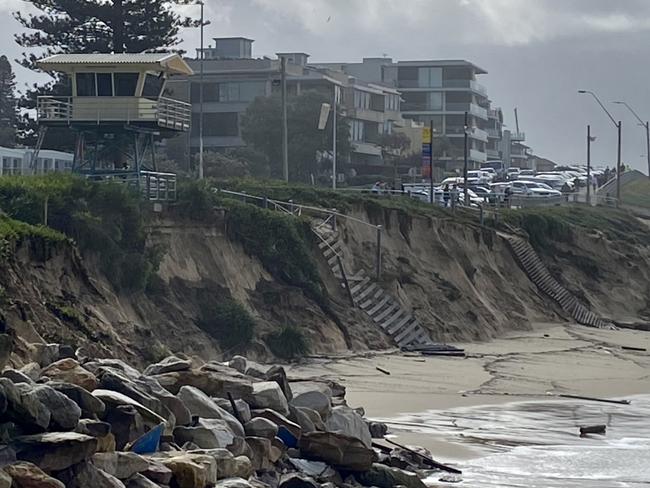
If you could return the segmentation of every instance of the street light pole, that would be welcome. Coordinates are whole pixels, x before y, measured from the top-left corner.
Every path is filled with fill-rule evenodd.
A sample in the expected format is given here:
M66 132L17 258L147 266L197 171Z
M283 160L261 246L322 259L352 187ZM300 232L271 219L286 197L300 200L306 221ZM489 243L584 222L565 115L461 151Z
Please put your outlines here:
M617 143L617 157L616 180L616 205L618 208L620 201L620 186L621 164L622 128L622 121L616 121L597 96L593 91L585 90L578 90L578 94L590 94L605 112L617 129L618 140Z
M465 112L464 117L464 165L463 169L464 191L464 204L466 207L469 206L468 180L468 133L469 129L468 122L468 112Z
M591 126L587 124L587 205L591 205L591 189L590 191L591 185L591 148L590 150L592 140L591 135Z
M624 105L634 116L638 121L641 126L645 128L646 136L646 153L648 165L648 176L650 179L650 122L644 122L636 112L632 108L630 105L623 101L615 101L614 104Z
M201 23L200 30L200 43L201 47L200 52L199 101L200 108L199 119L199 161L198 176L201 181L204 177L204 140L203 136L204 116L204 39L204 1L200 1L201 16L200 23Z
M288 153L288 134L287 111L287 97L286 74L286 66L287 58L283 55L281 58L281 93L282 115L282 130L281 134L282 140L282 156L283 178L285 182L289 182Z

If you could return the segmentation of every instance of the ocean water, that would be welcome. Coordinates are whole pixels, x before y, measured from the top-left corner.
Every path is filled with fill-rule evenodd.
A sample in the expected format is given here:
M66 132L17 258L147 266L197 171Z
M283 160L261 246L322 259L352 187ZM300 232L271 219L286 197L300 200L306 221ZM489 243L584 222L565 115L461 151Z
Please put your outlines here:
M576 487L587 488L650 487L650 395L630 396L631 405L623 405L577 400L528 401L410 414L387 420L391 425L391 431L421 432L446 441L468 445L477 453L477 457L452 463L463 471L462 480L452 485L438 482L439 475L426 480L430 486L458 486L466 488L511 487L542 488L569 488ZM579 436L579 426L606 424L606 435Z

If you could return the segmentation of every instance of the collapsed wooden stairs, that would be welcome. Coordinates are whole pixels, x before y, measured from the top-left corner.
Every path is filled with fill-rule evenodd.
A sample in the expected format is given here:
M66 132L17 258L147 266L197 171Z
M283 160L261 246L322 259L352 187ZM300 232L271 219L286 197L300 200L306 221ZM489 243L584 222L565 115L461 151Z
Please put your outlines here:
M614 325L599 317L588 309L580 300L555 280L528 241L520 237L512 235L500 234L508 243L516 259L521 267L534 284L543 292L558 303L564 311L578 323L582 325L600 328L610 328Z
M316 235L320 238L319 247L335 277L340 281L342 287L349 287L349 294L354 304L362 310L401 347L417 345L431 344L432 342L428 333L411 313L404 309L396 299L388 293L372 278L362 269L355 272L344 268L343 252L339 232L327 223L316 222L313 228Z

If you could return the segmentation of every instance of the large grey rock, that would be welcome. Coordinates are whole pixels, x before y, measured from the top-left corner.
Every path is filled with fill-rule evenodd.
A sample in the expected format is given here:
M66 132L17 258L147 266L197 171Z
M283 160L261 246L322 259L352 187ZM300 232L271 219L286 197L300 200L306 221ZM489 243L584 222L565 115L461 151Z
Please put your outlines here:
M181 453L170 458L161 458L160 460L163 465L172 471L172 482L175 487L180 488L191 488L211 486L217 482L217 462L213 457L203 454Z
M234 399L235 407L238 414L238 418L244 423L245 423L252 419L250 407L244 400L240 399ZM217 404L219 406L230 413L230 414L235 415L235 412L232 407L230 400L226 399L216 398L212 398Z
M135 453L129 452L111 452L109 453L97 453L92 456L91 462L94 466L111 475L121 480L125 480L137 473L143 472L149 467L149 462L143 457Z
M30 362L20 368L20 372L26 375L34 381L36 381L40 378L41 366L36 362Z
M34 386L21 383L16 385L21 393L31 394L35 394L39 400L50 412L50 420L49 427L53 429L72 430L76 427L81 415L81 410L77 404L65 395L46 385L40 385Z
M175 425L189 425L191 422L191 414L189 410L182 401L161 386L157 380L151 377L145 376L141 376L134 382L137 386L148 394L158 399L165 408L174 415L176 420ZM162 415L165 412L159 413Z
M245 374L249 376L263 380L265 379L267 371L270 369L270 366L263 365L254 361L247 359L247 366Z
M209 397L199 389L191 386L182 386L177 396L189 410L192 416L196 416L207 419L218 419L226 421L233 432L240 437L244 437L244 430L242 426L234 416L224 409L220 407Z
M8 486L6 483L6 479L0 484L3 488L13 486L16 488L66 488L63 482L49 476L37 466L32 463L26 462L20 462L3 467L3 472L10 477Z
M154 422L146 422L138 410L133 405L109 405L104 420L111 425L111 433L106 440L110 448L110 437L112 436L114 441L115 449L122 450L128 445L145 434L147 430L154 427ZM101 452L110 452L111 449L102 448ZM101 447L105 447L103 443Z
M271 439L277 436L278 432L278 426L270 420L261 417L257 417L248 422L243 426L247 436L260 437Z
M85 368L93 373L97 376L100 376L102 370L113 370L118 371L125 375L131 379L137 379L141 374L138 370L132 367L123 361L118 359L96 359L92 361L84 363L84 368Z
M288 473L281 476L279 484L279 488L320 488L320 485L312 478L304 474L296 473Z
M253 468L250 459L246 456L235 456L229 451L225 449L211 449L191 451L192 454L204 454L214 457L217 462L219 479L234 477L249 478L253 472Z
M155 412L126 395L112 390L97 389L92 392L93 396L101 400L106 406L132 406L145 418L156 424L167 421Z
M11 445L16 452L18 459L36 464L45 471L59 471L86 460L96 452L98 442L96 438L72 432L53 432L15 438Z
M148 376L178 371L183 371L191 369L191 361L186 359L182 359L175 356L170 356L157 363L149 365L143 372L143 374Z
M0 488L11 488L13 481L10 475L5 472L0 470Z
M337 468L353 471L367 471L376 459L376 455L374 451L365 446L363 442L358 439L343 434L330 432L312 432L302 436L300 440L300 451L304 458L325 462Z
M126 484L126 488L160 488L160 486L141 474L137 474L125 482Z
M217 363L211 362L199 368L186 371L179 371L152 376L165 388L173 394L177 394L181 387L186 385L193 386L201 390L209 396L214 397L227 398L227 392L231 393L236 398L247 398L252 391L252 383L250 378L242 374L231 368Z
M372 438L368 426L362 417L354 410L348 407L341 406L333 408L331 413L326 422L327 430L331 432L339 432L358 439L362 441L366 446L370 448L372 443Z
M0 371L7 364L10 358L13 348L13 341L10 335L2 333L0 336Z
M89 391L94 390L98 385L98 381L95 375L81 366L75 359L67 358L55 362L42 369L41 376L60 381L77 385Z
M148 468L141 473L149 479L161 485L169 485L172 477L172 471L161 463L159 459L154 459L150 457L148 458L149 464Z
M270 469L272 465L271 462L271 452L272 444L270 439L258 437L247 437L246 442L252 451L252 455L250 458L254 470L263 470Z
M23 372L18 370L12 369L11 368L3 371L1 376L10 380L14 383L26 383L30 384L34 382L32 378Z
M237 438L242 438L233 432L226 421L218 419L199 419L195 426L183 426L174 428L174 434L177 444L182 445L187 442L191 442L203 449L226 448L233 446Z
M98 438L104 437L111 433L111 425L106 422L90 419L81 419L76 427L75 432L87 435Z
M371 469L364 472L357 473L356 477L358 481L367 486L375 486L379 488L392 488L396 486L403 486L407 488L426 488L426 486L418 476L414 473L376 463L372 465Z
M44 367L60 359L59 353L59 349L60 345L55 343L43 344L45 343L34 343L29 345L33 352L33 359L38 363L40 367Z
M328 417L332 407L331 401L332 397L331 389L326 384L310 381L304 381L291 383L293 398L291 402L292 406L309 408L318 412L323 419Z
M331 467L325 463L320 461L314 461L298 458L289 458L289 463L302 473L313 478L317 479L322 482L330 481L336 479L338 473Z
M271 409L283 415L288 415L289 413L288 403L286 398L279 385L275 382L264 381L262 382L253 383L253 391L248 400L248 402L252 408L259 409Z
M265 409L263 410L256 410L252 412L254 418L257 417L268 419L279 427L283 427L294 436L297 440L300 439L302 432L300 425L293 422L286 417L273 410L269 409Z
M86 462L74 467L72 480L67 483L67 488L125 488L125 486L119 479L101 470L91 463Z
M234 369L243 374L245 374L247 367L247 360L244 356L235 355L227 364L229 367Z
M82 412L82 416L92 418L97 417L101 418L104 414L106 409L105 404L99 399L94 396L87 390L79 386L69 383L65 383L57 381L48 382L48 386L69 398L78 405Z
M253 488L252 484L246 480L242 478L227 478L219 481L215 486L215 488Z
M287 376L285 369L281 366L277 365L273 365L266 373L264 378L268 381L275 381L280 387L284 394L287 401L292 401L292 392Z
M292 405L290 406L291 414L291 419L296 421L302 428L303 432L324 431L327 429L319 413L316 411L306 407L296 407Z
M100 387L105 390L109 390L118 392L130 398L166 419L169 419L169 412L162 404L159 399L145 391L133 380L124 374L112 369L105 369L100 372L99 378L100 380Z
M49 425L51 416L50 412L40 400L35 390L29 385L25 383L14 384L8 379L4 378L0 378L0 388L4 394L7 402L6 413L7 418L19 424L28 426L34 430L45 430Z

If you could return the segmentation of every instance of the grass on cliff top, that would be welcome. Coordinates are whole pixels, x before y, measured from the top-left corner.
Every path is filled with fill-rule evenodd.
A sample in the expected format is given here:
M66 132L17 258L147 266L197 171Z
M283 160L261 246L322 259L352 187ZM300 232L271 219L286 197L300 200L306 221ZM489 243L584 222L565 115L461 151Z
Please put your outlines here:
M144 289L157 266L159 261L158 252L146 249L142 203L138 192L120 183L96 183L68 174L50 174L38 176L0 176L0 210L17 223L3 225L7 233L39 232L44 236L52 237L61 233L75 240L83 252L91 252L97 255L101 269L116 288L131 291ZM48 227L42 227L45 202L48 208ZM38 226L35 230L25 225Z
M621 196L623 204L637 207L650 208L650 178L644 178L642 179L637 179L626 184L621 187Z
M65 235L53 229L39 225L31 225L11 218L5 215L0 214L0 240L15 241L27 238L39 238L51 242L61 242L67 239Z
M439 206L432 206L419 200L399 195L390 196L373 194L368 191L364 192L343 188L336 191L328 188L310 186L302 184L288 183L276 180L232 179L232 180L212 182L216 188L248 193L257 196L265 196L275 200L286 201L291 200L297 204L331 209L335 208L342 213L346 213L356 207L370 207L399 210L414 215L426 215L449 216L450 212Z
M531 243L538 249L545 247L553 241L566 242L571 242L575 232L586 231L586 232L601 231L610 239L627 241L633 243L650 244L650 233L640 224L636 218L626 211L608 207L575 206L543 207L525 209L509 210L503 212L503 222L522 229L528 233Z

